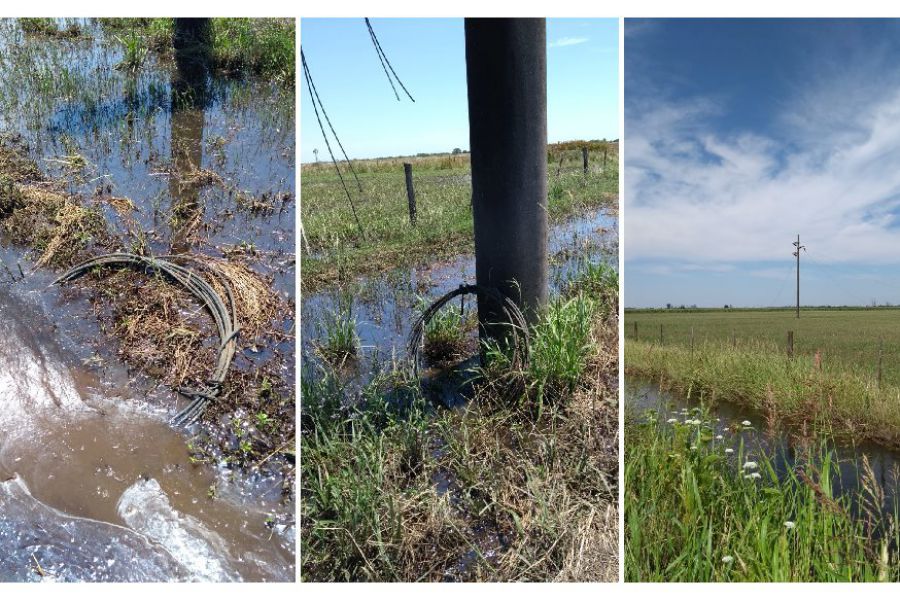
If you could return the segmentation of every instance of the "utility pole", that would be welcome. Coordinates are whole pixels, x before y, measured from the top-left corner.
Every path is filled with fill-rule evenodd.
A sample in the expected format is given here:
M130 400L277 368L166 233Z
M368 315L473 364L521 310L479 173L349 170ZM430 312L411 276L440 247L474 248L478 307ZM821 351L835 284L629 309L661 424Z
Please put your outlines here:
M529 323L533 323L548 300L547 183L546 25L544 19L466 18L465 31L475 245L476 282L481 286L497 289L522 309ZM503 339L508 334L503 307L489 296L480 294L478 300L479 323L482 338Z
M800 246L800 237L798 233L796 242L793 243L796 249L793 254L796 258L797 263L796 274L796 318L800 319L800 251L805 250L805 246Z

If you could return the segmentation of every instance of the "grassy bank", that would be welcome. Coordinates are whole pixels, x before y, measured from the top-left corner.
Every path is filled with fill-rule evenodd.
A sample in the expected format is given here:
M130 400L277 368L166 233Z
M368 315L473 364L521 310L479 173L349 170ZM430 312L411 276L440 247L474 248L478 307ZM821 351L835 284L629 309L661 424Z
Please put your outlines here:
M839 467L823 446L813 446L798 468L779 480L772 463L764 457L747 460L746 449L732 439L715 440L708 415L696 414L667 428L655 420L627 420L625 432L625 581L897 581L900 575L896 552L898 541L896 506L890 519L884 519L879 510L884 492L867 462L857 465L863 485L858 492L835 498L831 484ZM853 504L859 507L859 517L851 513Z
M428 263L472 251L471 181L468 155L464 153L355 161L353 165L359 176L362 193L349 173L344 175L352 194L363 234L333 167L322 149L321 163L302 165L302 194L301 213L305 237L301 241L304 289L311 289L360 275L377 273L391 267ZM561 221L589 208L614 205L618 195L618 149L615 143L604 144L594 143L591 148L591 167L586 177L582 171L580 147L552 146L548 148L548 210L552 221ZM403 162L411 162L417 202L417 226L410 225ZM602 166L604 148L607 152L606 169Z
M503 374L523 382L521 396L501 399L494 389L502 364L485 370L473 398L460 410L444 410L424 396L419 382L396 370L381 375L359 392L345 386L336 371L305 372L302 379L301 542L302 579L308 581L572 580L611 581L617 577L617 354L616 281L593 279L570 286L571 296L557 299L534 330L531 361L522 372ZM592 285L603 285L603 293L587 295Z
M689 347L653 344L649 342L626 340L624 356L626 374L658 381L665 387L688 397L701 397L712 405L718 400L727 400L765 413L774 421L808 429L816 423L829 423L835 434L858 440L865 439L900 447L900 388L892 385L878 386L871 372L855 372L837 363L822 362L817 368L814 357L799 357L792 359L764 344L742 346L734 349L728 344L710 342L696 343L693 352Z

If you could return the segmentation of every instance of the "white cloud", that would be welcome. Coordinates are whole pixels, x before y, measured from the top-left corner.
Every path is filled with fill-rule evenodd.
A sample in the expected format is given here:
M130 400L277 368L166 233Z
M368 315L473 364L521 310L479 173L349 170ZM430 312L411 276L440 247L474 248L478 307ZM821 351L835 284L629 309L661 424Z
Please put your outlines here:
M548 46L549 48L562 47L577 45L582 44L588 42L590 38L586 37L564 37L552 42Z
M791 243L799 232L811 252L830 261L900 265L900 83L880 80L882 88L865 103L857 88L852 94L853 111L841 110L839 123L827 116L838 91L833 84L817 96L805 92L801 104L795 103L777 119L792 144L753 133L723 135L709 126L707 117L722 108L709 98L675 103L657 99L646 105L630 105L626 129L626 172L625 255L628 260L668 260L704 264L790 259ZM790 130L792 123L802 123L802 131Z

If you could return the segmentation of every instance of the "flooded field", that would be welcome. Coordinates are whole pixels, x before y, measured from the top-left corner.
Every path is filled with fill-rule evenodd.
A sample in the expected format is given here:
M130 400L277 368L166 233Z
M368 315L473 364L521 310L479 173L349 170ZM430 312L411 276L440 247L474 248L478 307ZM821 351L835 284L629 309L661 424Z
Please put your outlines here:
M503 392L475 384L485 376L479 358L474 297L451 301L449 329L463 332L464 342L449 359L431 357L427 341L418 371L411 374L408 341L414 323L428 303L474 279L474 256L466 254L424 266L395 268L378 277L362 277L303 296L301 305L302 337L303 482L303 571L307 580L466 581L561 578L579 580L605 580L614 577L615 563L617 437L616 310L617 277L582 295L574 287L591 269L615 275L618 261L618 216L602 205L552 227L549 236L551 295L555 302L546 319L554 322L557 312L587 306L580 324L548 344L554 347L570 337L583 340L572 358L586 369L551 408L535 416L528 399L504 405ZM359 349L336 362L329 347L341 322L351 328ZM567 522L538 518L542 503L558 493L565 494ZM522 518L516 526L497 504L500 499ZM539 574L519 567L541 557L546 561ZM352 541L370 539L364 564ZM575 559L571 545L591 548ZM611 306L600 301L612 294ZM336 522L345 534L334 534Z
M392 363L406 358L408 340L413 323L420 313L425 299L432 300L464 284L475 280L474 255L464 255L437 264L391 271L379 278L360 278L348 285L330 288L304 296L301 305L301 320L308 325L303 329L301 350L303 367L313 376L323 365L317 346L325 337L330 315L349 314L355 321L361 349L360 356L344 365L343 375L363 385L375 375L391 368ZM618 269L618 216L599 208L551 228L549 238L551 295L559 293L569 279L586 263L603 263ZM468 314L476 310L474 298L470 297L461 306Z
M734 467L740 469L739 461L758 461L762 456L770 460L778 477L782 479L803 465L810 446L825 441L836 459L838 467L831 480L832 492L835 497L847 496L855 503L858 498L857 492L865 491L861 463L864 456L883 492L880 508L888 517L900 500L900 451L870 442L862 442L804 439L800 431L776 429L766 426L767 419L765 414L728 402L718 401L710 412L709 433L715 444L731 448ZM625 407L630 415L654 418L663 426L694 418L703 404L697 400L690 400L673 393L661 391L657 385L643 381L626 379ZM740 460L735 451L739 446L744 449Z
M34 162L26 182L9 175L10 196L43 190L66 203L49 221L47 238L24 235L15 206L0 229L0 551L0 580L149 581L192 580L294 580L294 529L293 507L294 99L292 85L236 73L191 69L170 52L145 45L136 62L128 40L146 40L146 32L85 20L58 21L56 28L71 35L25 32L20 22L3 19L0 23L0 137L8 155ZM68 266L100 250L156 255L186 254L237 266L271 289L271 320L243 333L223 400L189 428L173 428L168 421L187 401L174 391L179 378L203 379L206 367L192 361L176 379L165 368L169 359L148 346L155 338L120 306L142 307L164 284L125 274L109 284L92 278L62 287L50 285ZM201 305L177 298L168 336L187 336L200 357L216 342ZM67 214L90 214L90 228L77 222L66 231ZM138 324L129 338L122 336L132 322ZM196 326L196 333L181 328L181 322Z

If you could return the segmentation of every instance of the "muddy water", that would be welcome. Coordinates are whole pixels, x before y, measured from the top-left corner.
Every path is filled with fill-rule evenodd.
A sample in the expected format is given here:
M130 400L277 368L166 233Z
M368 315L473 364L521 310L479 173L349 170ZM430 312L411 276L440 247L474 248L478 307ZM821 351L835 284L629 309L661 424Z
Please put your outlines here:
M281 580L293 578L293 528L267 522L283 510L279 481L229 481L228 474L214 465L191 465L184 436L166 423L169 413L156 402L132 395L146 383L130 376L124 366L108 360L92 368L84 349L73 345L72 331L49 320L45 311L54 300L43 293L17 284L0 288L0 493L0 580L52 578L66 580Z
M0 580L294 580L293 504L281 498L281 481L254 473L233 473L224 465L191 463L188 448L191 432L173 430L167 423L179 401L167 388L130 371L116 359L83 297L47 287L55 273L33 269L32 257L0 242L0 476ZM23 136L43 173L66 182L70 192L103 204L107 217L121 232L132 226L116 215L109 197L128 197L137 208L132 215L155 253L189 250L215 256L237 254L259 272L273 277L277 291L294 302L294 122L292 89L274 83L213 77L185 82L176 65L151 53L138 74L118 70L122 47L91 21L81 21L88 39L52 40L25 37L14 22L0 19L0 131ZM293 343L279 348L286 380L293 382ZM192 181L198 169L216 173L206 182ZM187 85L189 102L178 100ZM253 360L271 359L264 351Z
M361 346L361 357L343 370L344 376L363 384L375 374L389 368L393 359L403 359L406 355L406 343L417 312L417 297L433 300L464 283L475 283L474 256L464 255L444 263L391 272L380 278L362 279L343 289L333 288L303 297L301 304L301 319L304 324L301 352L304 367L312 374L321 363L316 350L316 342L324 337L325 320L329 314L349 309L356 320ZM551 228L549 239L551 294L558 291L583 262L606 262L617 269L618 259L618 217L601 210L592 211ZM466 309L475 310L474 298L468 298Z
M764 415L735 404L718 400L710 412L713 435L723 437L711 443L732 447L736 458L740 444L745 450L742 460L754 460L764 455L771 460L778 476L783 477L804 459L804 452L790 435L782 431L767 431ZM835 497L860 490L860 462L864 455L868 459L876 479L886 494L882 509L891 514L895 503L900 502L900 452L874 443L827 442L840 464L832 482ZM667 426L670 419L685 420L702 406L698 401L686 399L675 394L660 390L658 386L646 381L626 378L625 405L630 415L657 419L661 425ZM745 421L751 422L750 428L740 426Z

